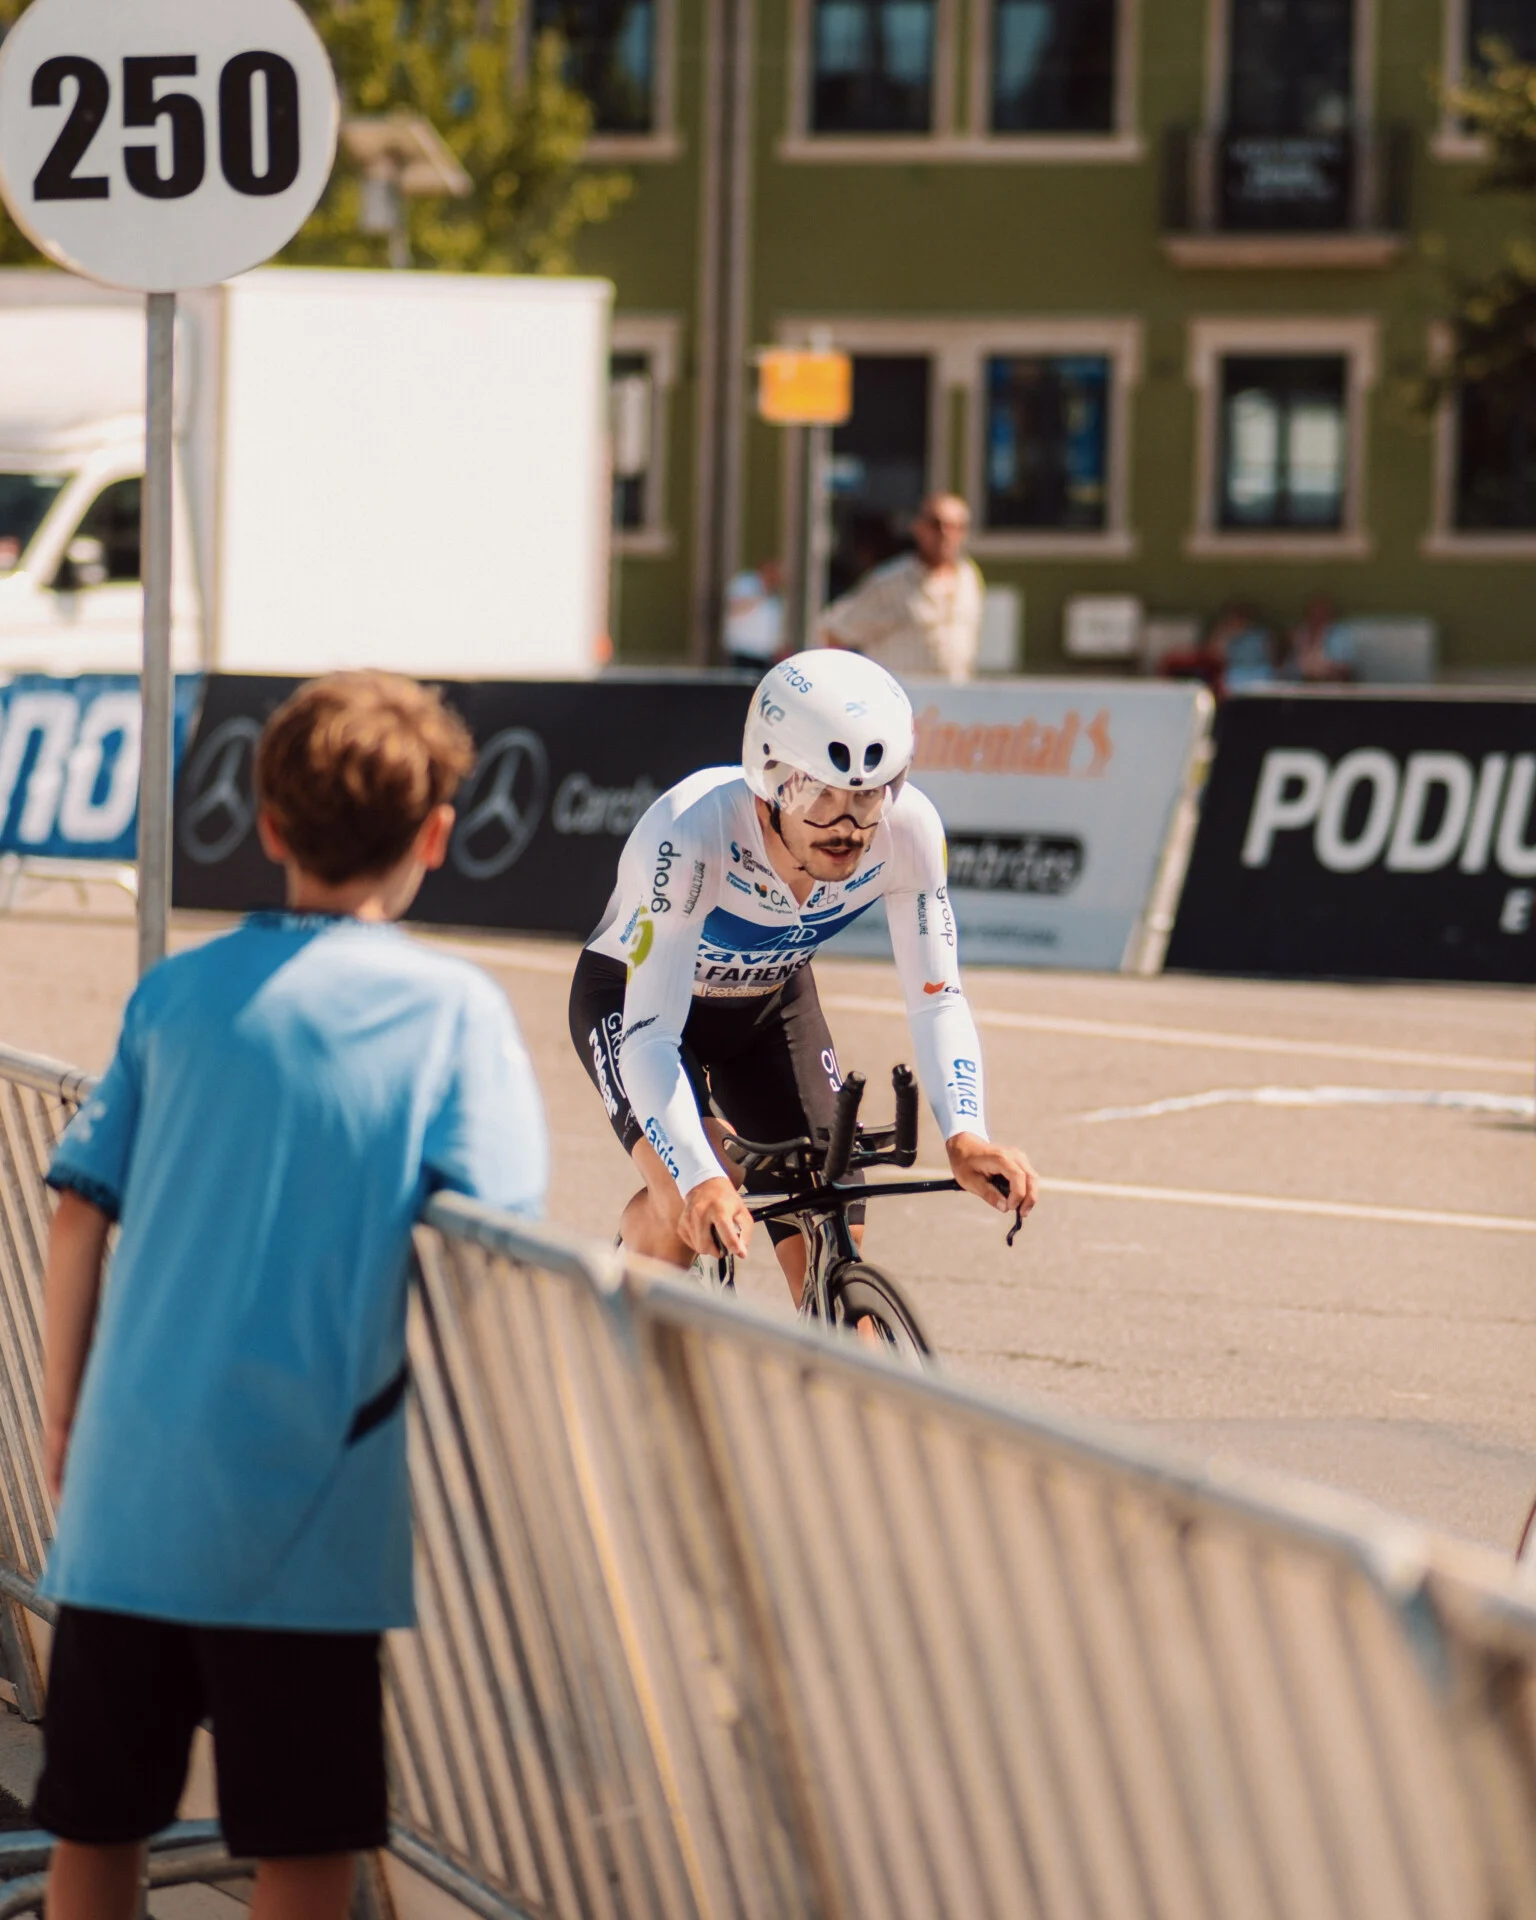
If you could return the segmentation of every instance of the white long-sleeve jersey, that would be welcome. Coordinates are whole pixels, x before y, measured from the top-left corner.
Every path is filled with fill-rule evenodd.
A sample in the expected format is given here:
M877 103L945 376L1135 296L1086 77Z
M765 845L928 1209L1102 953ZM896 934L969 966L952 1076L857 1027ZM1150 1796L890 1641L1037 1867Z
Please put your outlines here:
M854 873L846 881L819 883L800 907L768 860L753 796L738 768L717 768L693 774L658 799L636 825L621 856L617 886L588 947L628 965L620 1068L625 1093L638 1121L684 1193L719 1171L680 1058L681 1037L695 996L761 998L808 964L824 943L883 897L911 1029L917 1074L945 1140L962 1131L985 1135L981 1054L976 1028L960 982L955 924L947 893L943 828L932 802L909 784L904 786Z

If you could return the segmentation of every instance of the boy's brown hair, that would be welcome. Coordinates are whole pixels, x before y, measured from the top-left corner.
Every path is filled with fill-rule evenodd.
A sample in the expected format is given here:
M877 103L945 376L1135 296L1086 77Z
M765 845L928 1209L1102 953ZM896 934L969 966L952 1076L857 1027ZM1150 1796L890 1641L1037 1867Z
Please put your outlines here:
M331 886L385 872L404 856L433 808L452 798L476 761L475 748L467 728L435 692L404 676L372 671L336 672L302 686L270 716L257 745L255 771L258 804L267 810L294 859L307 872Z

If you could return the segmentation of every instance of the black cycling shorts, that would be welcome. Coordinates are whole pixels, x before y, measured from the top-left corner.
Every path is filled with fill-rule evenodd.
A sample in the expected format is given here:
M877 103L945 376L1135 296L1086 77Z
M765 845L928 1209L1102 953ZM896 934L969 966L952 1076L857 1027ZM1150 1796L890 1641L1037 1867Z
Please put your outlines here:
M257 1859L324 1855L376 1849L389 1843L379 1634L200 1626L65 1605L59 1612L52 1645L45 1722L45 1764L33 1804L37 1825L61 1838L87 1845L113 1845L145 1840L174 1821L186 1778L193 1735L204 1718L212 1721L220 1820L231 1855Z
M681 1058L702 1115L712 1113L741 1137L758 1142L776 1142L827 1133L834 1115L840 1078L835 1053L809 965L771 993L748 996L695 996L682 1035ZM628 1153L644 1133L625 1095L619 1066L627 970L622 961L584 949L574 976L569 1006L571 1036L587 1073L602 1098L614 1131ZM782 1182L771 1175L753 1175L747 1182L748 1191L782 1191ZM792 1238L798 1229L776 1220L768 1224L774 1240ZM848 1217L859 1221L863 1210L855 1206Z

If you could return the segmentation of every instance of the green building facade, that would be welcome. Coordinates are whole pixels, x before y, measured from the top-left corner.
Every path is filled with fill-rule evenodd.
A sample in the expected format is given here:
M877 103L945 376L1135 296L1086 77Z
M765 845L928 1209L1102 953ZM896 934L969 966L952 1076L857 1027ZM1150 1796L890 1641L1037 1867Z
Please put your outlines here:
M616 482L618 655L635 662L714 657L725 580L768 555L796 559L804 510L805 436L756 419L753 354L763 346L824 341L854 355L854 417L832 437L833 591L895 548L923 491L951 487L971 503L975 553L990 587L1014 590L993 640L1030 672L1067 669L1068 604L1076 595L1132 595L1165 640L1241 601L1278 627L1325 594L1344 616L1432 624L1446 678L1536 676L1529 598L1536 578L1536 424L1467 394L1426 418L1415 397L1455 280L1490 270L1528 215L1520 201L1469 194L1479 148L1441 102L1492 33L1536 58L1536 0L539 0L534 20L561 28L596 113L593 161L630 168L637 191L612 221L583 237L580 266L616 282L615 373L651 428L626 458L644 469Z

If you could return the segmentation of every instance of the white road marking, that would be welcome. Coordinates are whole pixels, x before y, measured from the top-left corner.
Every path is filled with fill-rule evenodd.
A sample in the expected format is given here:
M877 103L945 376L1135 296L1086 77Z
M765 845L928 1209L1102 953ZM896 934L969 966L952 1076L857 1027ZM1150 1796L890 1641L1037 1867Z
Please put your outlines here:
M1534 1066L1529 1058L1469 1056L1286 1037L1262 1036L1092 1020L972 1006L977 1026L1179 1047L1275 1055L1288 1058L1298 1055L1386 1065L1433 1067L1448 1070L1511 1074L1529 1080ZM831 1010L901 1017L906 1013L901 1001L853 995L823 995L822 1004Z
M1399 1225L1536 1235L1536 1218L1462 1213L1267 1195L1157 1187L1073 1179L1059 1176L1039 1176L1041 1190L1085 1197L1314 1217L1359 1220ZM903 1178L934 1179L949 1177L948 1167L918 1165Z
M1536 1219L1507 1216L1402 1208L1265 1195L1177 1189L1045 1177L1040 1182L1045 1191L1086 1197L1142 1201L1146 1203L1204 1207L1213 1209L1343 1219L1421 1227L1536 1235Z
M1415 1106L1507 1115L1529 1121L1536 1120L1536 1097L1461 1090L1392 1089L1340 1086L1295 1087L1262 1086L1251 1088L1217 1089L1197 1094L1173 1097L1137 1106L1104 1108L1078 1116L1084 1124L1152 1118L1233 1104L1308 1109L1359 1106Z

